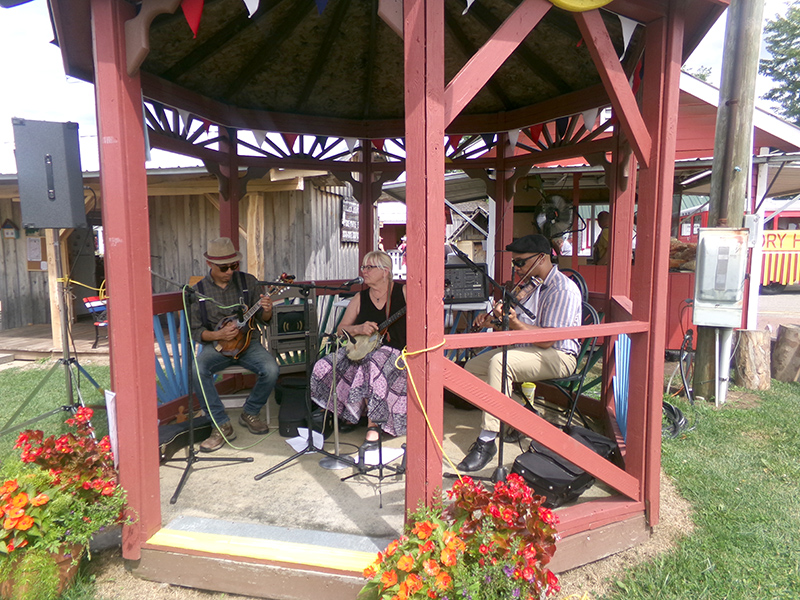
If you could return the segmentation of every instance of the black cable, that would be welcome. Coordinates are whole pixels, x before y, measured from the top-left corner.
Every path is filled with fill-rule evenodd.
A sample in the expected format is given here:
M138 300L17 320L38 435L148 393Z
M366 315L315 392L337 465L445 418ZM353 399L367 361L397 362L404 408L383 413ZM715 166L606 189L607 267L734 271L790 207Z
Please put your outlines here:
M667 434L673 438L678 437L681 433L691 431L696 428L697 420L697 415L695 410L695 423L690 426L688 421L680 409L673 405L664 401L662 404L662 412L669 426L662 429L662 435ZM694 407L694 399L693 394L688 382L686 370L688 361L692 360L693 330L689 329L685 335L680 349L679 366L685 394L691 406Z

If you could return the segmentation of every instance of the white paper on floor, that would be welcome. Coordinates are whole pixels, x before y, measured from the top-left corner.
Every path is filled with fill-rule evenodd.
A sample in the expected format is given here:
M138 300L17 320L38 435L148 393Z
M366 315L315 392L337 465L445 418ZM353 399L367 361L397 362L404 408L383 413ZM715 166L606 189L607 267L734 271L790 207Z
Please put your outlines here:
M298 436L285 440L297 453L307 448L308 444L308 432L307 428L297 427ZM323 449L324 439L321 433L313 430L313 440L312 442L315 449Z
M397 459L403 455L404 451L402 448L393 448L383 447L382 451L383 465L387 464ZM379 465L379 452L378 448L373 450L370 450L365 453L364 458L365 463L369 465Z

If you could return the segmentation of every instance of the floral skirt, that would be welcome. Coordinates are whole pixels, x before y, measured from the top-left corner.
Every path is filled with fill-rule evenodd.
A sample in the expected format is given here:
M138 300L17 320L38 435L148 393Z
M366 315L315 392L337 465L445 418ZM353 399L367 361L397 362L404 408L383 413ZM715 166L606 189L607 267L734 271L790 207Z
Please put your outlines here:
M407 398L406 393L407 379L405 371L398 370L394 363L401 352L388 346L381 346L357 362L350 361L343 348L318 360L314 367L310 385L312 400L321 407L333 411L333 400L332 393L334 356L336 364L336 384L338 417L346 422L357 423L365 412L370 421L380 426L383 431L393 436L405 435L407 425Z

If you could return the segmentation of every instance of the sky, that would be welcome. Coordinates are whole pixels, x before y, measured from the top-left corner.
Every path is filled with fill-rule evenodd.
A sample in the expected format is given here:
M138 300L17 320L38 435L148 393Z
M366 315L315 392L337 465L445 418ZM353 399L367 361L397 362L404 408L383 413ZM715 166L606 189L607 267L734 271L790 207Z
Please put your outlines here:
M59 49L51 43L53 36L45 0L35 0L27 4L10 9L0 8L0 81L4 82L4 89L0 96L0 174L16 173L12 122L12 117L59 122L71 121L79 124L82 169L86 171L98 170L97 134L93 85L65 76ZM709 82L718 86L720 78L725 26L724 14L684 65L691 71L707 66L712 69ZM195 166L200 162L153 149L148 167ZM765 0L764 14L767 19L785 13L787 0ZM763 95L770 87L769 79L759 76L756 94ZM759 102L760 106L770 107L764 102Z

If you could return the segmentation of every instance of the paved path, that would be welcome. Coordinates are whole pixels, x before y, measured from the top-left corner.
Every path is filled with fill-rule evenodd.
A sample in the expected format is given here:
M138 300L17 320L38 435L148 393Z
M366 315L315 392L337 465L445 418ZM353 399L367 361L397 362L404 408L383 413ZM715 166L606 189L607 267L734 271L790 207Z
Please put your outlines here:
M784 293L772 295L761 295L759 301L759 308L758 326L761 330L770 324L773 332L773 338L777 333L779 324L793 324L800 325L800 286L796 285L787 287Z

